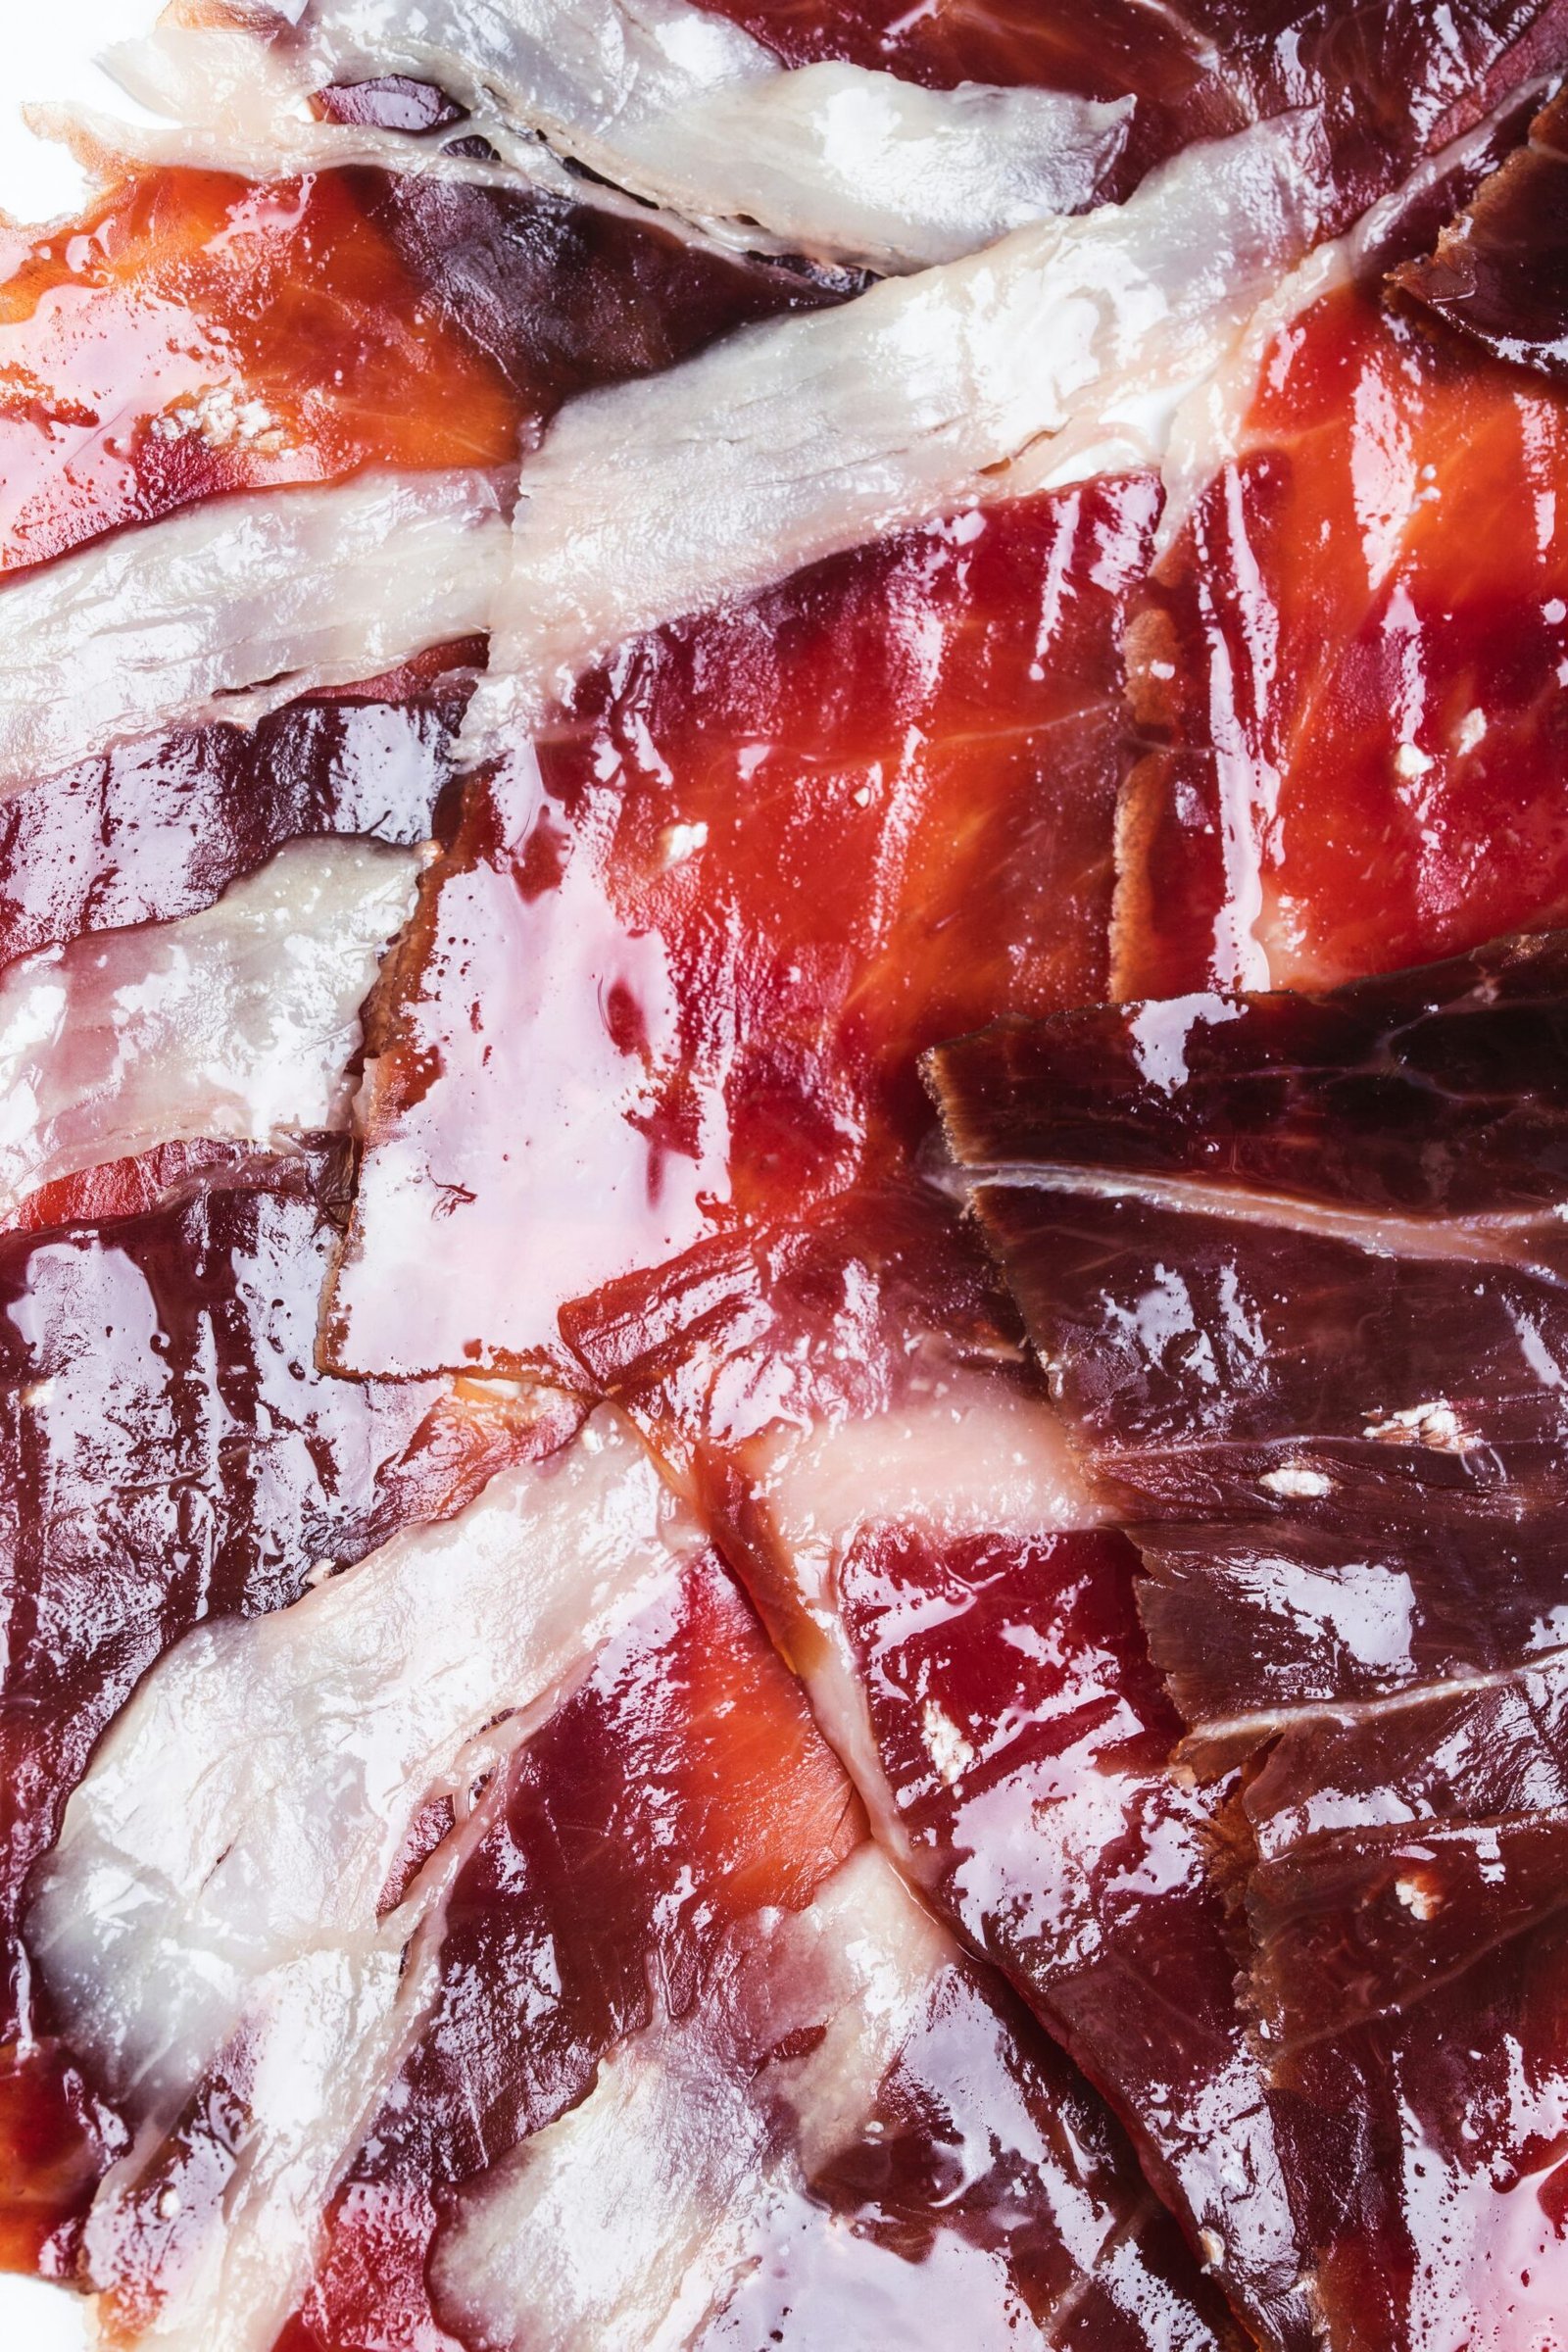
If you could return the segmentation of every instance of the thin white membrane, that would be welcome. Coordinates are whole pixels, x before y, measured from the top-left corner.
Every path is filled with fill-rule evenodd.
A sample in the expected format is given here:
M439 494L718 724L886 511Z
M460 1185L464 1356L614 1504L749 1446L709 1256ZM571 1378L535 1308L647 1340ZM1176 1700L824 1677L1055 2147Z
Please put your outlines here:
M175 115L219 150L228 124L249 169L270 142L284 170L310 145L319 158L327 142L303 122L305 98L327 84L403 74L435 82L473 113L471 123L530 177L534 167L508 142L520 136L585 166L612 185L725 238L885 270L918 269L973 251L1025 221L1089 206L1125 141L1132 100L1101 104L1063 93L968 83L941 92L845 63L823 63L792 71L745 31L688 0L313 0L312 6L236 11L250 25L251 68L236 70L232 29L172 26L109 55L108 67L136 99ZM124 138L145 150L146 135L126 125Z
M956 1956L950 1938L917 1905L876 1847L863 1845L800 1914L762 1913L738 1933L707 1991L677 2020L663 2012L603 2061L592 2094L465 2190L435 2255L432 2278L448 2318L497 2352L604 2352L608 2346L680 2352L775 2239L808 2218L805 2181L858 2132L942 1970ZM806 2056L758 2064L789 2037L827 2029Z
M97 933L16 961L0 980L0 1208L56 1179L170 1144L209 1138L278 1146L302 1134L348 1127L353 1092L346 1070L361 1042L360 1014L384 950L413 909L417 853L368 842L303 840L291 844L208 908L171 922Z
M589 662L638 631L755 593L807 564L984 499L1010 497L1110 466L1159 463L1171 413L1195 385L1222 364L1260 298L1312 243L1320 210L1298 153L1298 129L1287 121L1188 152L1148 179L1128 204L1018 231L980 256L878 287L839 310L756 326L659 377L586 396L567 406L524 467L510 573L498 600L490 674L470 707L468 744L482 756L504 732L532 723Z
M173 2352L268 2352L308 2276L322 2209L432 1993L441 1901L452 1874L440 1850L400 1909L378 1920L378 1902L421 1806L444 1793L463 1803L489 1751L476 1744L503 1714L538 1721L598 1649L675 1577L682 1531L644 1452L612 1416L601 1412L563 1454L503 1474L455 1521L411 1531L276 1616L200 1628L155 1668L110 1732L71 1802L28 1918L28 1942L70 2036L139 2129L130 2153L104 2180L87 2229L94 2283L114 2285L128 2203L158 2167L168 2131L210 2069L227 2069L240 2093L234 2172L220 2203L174 2246L163 2299L142 2339ZM178 2194L159 2212L176 2221Z
M466 469L420 473L369 473L333 486L273 490L209 500L157 522L132 527L0 585L0 795L154 730L221 717L245 725L306 691L370 678L434 646L485 630L508 553L506 501L492 474Z

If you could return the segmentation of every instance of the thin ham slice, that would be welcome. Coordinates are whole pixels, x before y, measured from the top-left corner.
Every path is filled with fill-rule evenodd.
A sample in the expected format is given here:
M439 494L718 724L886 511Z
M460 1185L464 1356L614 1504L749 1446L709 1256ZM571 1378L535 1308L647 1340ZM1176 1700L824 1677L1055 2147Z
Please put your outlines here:
M939 2340L968 2297L969 2325L1025 2344L1199 2346L1214 2339L1167 2221L1152 2207L1102 2112L1006 1997L918 1908L863 1836L857 1806L790 1678L711 1554L697 1556L515 1756L486 1831L447 1902L440 1987L421 2034L333 2202L316 2278L279 2352L343 2351L378 2329L414 2342L465 2342L588 2345L819 2343L824 2327L857 2343Z
M1328 0L1200 0L1182 8L1104 0L1075 12L1035 7L1030 0L973 0L962 8L908 8L900 0L703 0L798 67L824 58L847 58L941 89L973 80L1072 90L1097 99L1131 94L1136 105L1111 193L1124 191L1144 170L1183 145L1303 106L1318 107L1347 219L1362 209L1386 186L1389 168L1413 161L1421 143L1484 107L1489 93L1522 79L1537 56L1549 63L1558 33L1552 11L1527 6L1468 6L1440 21L1421 6L1381 3L1347 17Z
M425 651L485 630L506 559L505 501L495 478L482 470L366 474L339 484L210 500L138 530L123 532L0 585L0 795L148 733L223 717L247 724L312 690L374 677Z
M380 956L404 923L412 903L417 861L411 852L360 841L295 841L209 907L169 922L95 933L17 960L0 980L0 1198L10 1206L30 1192L84 1169L195 1138L281 1146L294 1137L347 1126L353 1088L349 1065L360 1045L360 1009L375 979Z
M572 403L527 466L509 576L497 608L491 675L470 713L470 739L480 751L570 692L576 673L637 631L748 595L808 563L966 505L1158 457L1171 408L1223 360L1252 308L1319 234L1321 194L1310 173L1310 141L1300 124L1259 127L1176 161L1123 205L1016 232L990 252L874 289L833 315L760 327L650 384Z
M1394 272L1394 284L1401 293L1503 360L1560 378L1568 371L1568 261L1561 230L1560 179L1568 155L1568 107L1559 95L1533 121L1528 145L1487 183L1469 209L1442 232L1435 253L1405 263Z
M487 1766L481 1739L499 1717L541 1703L673 1573L666 1512L641 1450L603 1420L546 1463L504 1472L448 1526L411 1530L275 1615L201 1628L162 1660L118 1719L69 1801L58 1841L34 1883L27 1942L67 2034L138 2128L130 2152L103 2182L85 2228L86 2262L115 2328L176 2346L212 2339L266 2352L308 2276L319 2214L433 1988L440 1899L464 1843L437 1855L384 1919L380 1899L424 1803L463 1794ZM169 2240L149 2272L149 2231ZM210 2133L226 2115L220 2164Z
M1383 234L1352 238L1333 265L1322 256L1260 320L1223 403L1196 405L1183 451L1180 523L1130 626L1134 764L1120 817L1116 993L1165 997L1212 987L1317 987L1464 950L1513 926L1560 919L1565 886L1555 749L1563 651L1563 387L1549 371L1522 372L1494 356L1498 320L1479 339L1455 334L1443 309L1389 295L1438 231L1424 201ZM1522 137L1529 109L1472 151L1483 165ZM1473 195L1476 172L1460 157L1458 176L1449 211ZM1521 161L1488 186L1506 189Z
M0 291L0 569L44 561L128 520L147 521L206 496L342 478L368 466L437 469L509 465L564 399L592 384L651 371L742 322L827 298L798 275L683 247L647 221L633 225L562 196L427 182L372 170L326 172L259 185L221 172L165 169L144 171L99 199L69 231L55 227L17 256Z
M944 93L853 66L825 63L792 74L748 34L683 0L514 1L502 9L445 0L414 19L379 0L314 0L312 7L232 13L259 36L245 43L221 28L169 28L117 64L139 97L174 86L180 117L220 128L237 97L250 156L269 137L287 155L305 147L297 100L332 84L403 74L435 83L474 116L476 129L524 171L532 159L512 140L539 140L601 179L702 226L830 260L903 270L956 258L1041 215L1077 211L1092 202L1126 134L1127 103L1099 104L1068 93L977 87ZM321 156L364 151L354 131L310 141ZM256 84L270 84L265 112Z
M1247 2031L1210 1855L1221 1807L1235 1788L1202 1788L1168 1763L1181 1728L1142 1642L1129 1547L1109 1532L1037 1386L979 1251L939 1196L879 1192L840 1204L808 1226L706 1245L658 1274L614 1284L563 1318L588 1369L638 1421L679 1491L693 1497L737 1562L865 1801L878 1840L958 1933L997 1963L1123 2117L1148 2172L1248 2325L1281 2347L1312 2342L1307 2253L1296 2231L1276 2116Z
M7 2260L68 2277L94 2182L125 2134L65 2049L19 1931L28 1871L55 1838L63 1806L98 1739L151 1665L199 1620L259 1614L294 1601L318 1578L385 1541L401 1524L451 1512L514 1454L559 1444L574 1418L542 1400L428 1382L380 1387L323 1380L313 1363L318 1293L330 1247L330 1172L320 1161L299 1158L202 1176L141 1213L0 1240L5 1349L0 1366L0 1435L7 1501L0 1539L7 1650L1 1699L0 1924L5 1959L0 2043L0 2238Z
M1563 2117L1560 1885L1568 1758L1556 1468L1561 1449L1564 948L1558 936L1513 943L1320 997L1200 997L996 1029L934 1057L952 1136L1091 1475L1136 1528L1149 1571L1140 1605L1202 1774L1252 1757L1230 1833L1250 1936L1250 1980L1291 2154L1292 2186L1336 2342L1504 2347L1560 2304Z
M472 640L434 651L399 675L288 704L248 730L223 719L147 737L35 782L0 802L0 965L100 932L172 920L202 910L293 840L354 835L413 850L432 837L440 798L453 777L453 745L484 644Z
M1144 475L970 514L820 566L740 610L640 641L590 679L537 748L472 787L455 842L427 887L369 1067L356 1220L335 1295L335 1360L359 1369L523 1361L559 1352L555 1315L563 1300L687 1246L710 1228L818 1199L917 1149L931 1119L913 1071L917 1051L1001 1004L1040 1011L1104 987L1124 599L1146 561L1158 495Z

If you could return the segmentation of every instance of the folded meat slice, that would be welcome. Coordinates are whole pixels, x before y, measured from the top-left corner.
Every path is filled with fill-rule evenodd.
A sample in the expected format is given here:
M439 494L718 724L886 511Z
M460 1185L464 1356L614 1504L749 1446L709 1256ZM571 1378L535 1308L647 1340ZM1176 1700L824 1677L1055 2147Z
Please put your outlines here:
M369 1070L356 1223L336 1293L335 1352L357 1369L523 1360L555 1348L558 1305L609 1277L658 1262L710 1227L820 1198L918 1145L931 1122L913 1069L919 1048L1002 1004L1041 1010L1103 988L1123 600L1146 558L1157 499L1148 476L1127 476L957 518L815 568L755 603L639 641L590 678L537 746L472 787L454 847L427 885Z
M228 719L245 725L311 691L373 678L429 651L486 630L507 556L506 502L500 482L489 472L468 469L362 475L337 484L212 499L145 526L124 530L0 585L0 797L129 741L180 726Z
M1140 1597L1152 1651L1188 1723L1187 1758L1210 1775L1250 1757L1231 1825L1234 1883L1250 1932L1250 1996L1260 2018L1298 2211L1336 2346L1452 2347L1545 2342L1564 2294L1560 2228L1568 2100L1561 2027L1568 1728L1558 1494L1562 1447L1565 956L1561 936L1511 943L1316 998L1197 997L999 1028L933 1056L951 1134L1090 1476L1135 1527L1149 1574Z
M957 2316L986 2342L1118 2347L1210 2345L1203 2297L1102 2110L1007 1999L917 1906L864 1836L855 1799L788 1676L711 1553L696 1555L503 1770L484 1803L485 1831L447 1898L439 1985L420 2034L334 2199L316 2277L278 2352L344 2352L376 2333L400 2341L565 2347L947 2342Z
M450 1513L512 1455L560 1444L575 1417L550 1400L429 1382L379 1386L323 1380L313 1363L318 1297L330 1244L328 1168L297 1157L185 1183L165 1204L134 1216L0 1239L4 1348L0 1360L0 1446L5 1503L0 1525L0 1600L7 1636L0 1702L0 1930L5 1959L0 2043L0 2241L7 2263L69 2275L83 2211L107 2160L123 2146L123 2128L63 2045L19 1930L27 1873L56 1837L62 1808L99 1738L153 1662L198 1621L253 1615L282 1606L408 1523Z
M1568 570L1560 520L1565 443L1563 386L1549 370L1521 371L1497 357L1498 315L1480 338L1453 331L1450 306L1413 303L1402 290L1438 227L1420 202L1386 236L1364 235L1307 267L1290 298L1265 307L1220 398L1195 403L1177 435L1191 485L1129 638L1136 749L1121 814L1115 993L1132 999L1218 987L1317 987L1468 949L1508 928L1559 919L1565 901L1564 844L1556 783ZM1488 185L1474 217L1491 220L1528 161L1512 162ZM1527 297L1523 276L1504 274L1495 289ZM1469 169L1459 170L1455 206L1475 192ZM1505 152L1524 122L1496 126Z
M28 1193L86 1169L198 1138L284 1147L290 1138L347 1128L354 1085L350 1066L361 1043L360 1010L376 978L379 958L411 911L416 866L414 852L357 840L296 840L210 906L172 921L93 933L17 960L0 980L0 1202L12 1207Z
M975 86L944 92L853 65L824 63L791 74L762 43L687 0L437 1L415 16L382 0L310 0L310 5L192 10L111 62L140 98L168 90L170 111L218 138L231 122L251 155L270 136L284 155L360 151L353 132L302 132L297 101L329 85L413 76L435 85L474 116L473 129L522 172L537 170L526 144L537 140L605 182L724 237L884 270L914 269L976 249L1030 218L1083 209L1095 196L1125 136L1127 102L1100 104L1067 92ZM428 170L432 143L411 144L410 164Z
M1245 2030L1211 1851L1229 1784L1205 1789L1168 1765L1181 1727L1142 1643L1129 1547L1104 1529L972 1239L935 1194L880 1191L838 1204L809 1225L707 1244L655 1276L629 1279L568 1308L563 1320L586 1366L644 1430L676 1486L695 1500L743 1573L866 1803L877 1838L956 1930L999 1965L1127 2123L1147 2170L1248 2325L1276 2346L1312 2341L1306 2283L1269 2101Z
M0 290L0 569L42 562L126 521L146 521L213 494L342 479L367 467L442 469L508 466L564 398L596 383L652 371L742 322L826 299L804 279L755 264L694 252L652 225L633 225L559 196L412 179L368 169L254 183L217 172L161 169L117 185L70 228L56 227L19 255Z

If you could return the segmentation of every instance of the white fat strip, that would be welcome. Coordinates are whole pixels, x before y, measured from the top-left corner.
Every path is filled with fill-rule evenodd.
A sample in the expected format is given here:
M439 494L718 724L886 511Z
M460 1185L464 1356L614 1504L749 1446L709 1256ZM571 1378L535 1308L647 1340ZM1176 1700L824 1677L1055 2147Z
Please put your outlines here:
M805 1431L781 1428L751 1447L746 1464L754 1497L765 1507L776 1560L820 1639L799 1661L816 1719L865 1804L881 1843L908 1867L918 1867L879 1757L859 1669L838 1615L837 1567L858 1535L880 1525L915 1529L937 1544L998 1533L1020 1540L1100 1525L1105 1513L1074 1459L1065 1432L1047 1403L982 1372L958 1371L913 1383L900 1404L861 1419L826 1420ZM956 1759L951 1739L928 1722L927 1739L938 1770Z
M242 2039L255 2067L238 2175L226 2194L221 2239L181 2269L151 2340L181 2351L268 2352L310 2268L319 2211L429 1990L417 1934L408 1968L409 1909L378 1925L377 1901L422 1804L446 1790L463 1797L478 1739L504 1711L546 1709L599 1648L675 1575L680 1527L642 1449L612 1416L601 1412L564 1453L503 1474L456 1520L408 1532L278 1615L199 1628L156 1667L115 1724L71 1801L28 1917L29 1943L71 2038L141 2128L135 2148L99 2192L88 2247L114 2246L116 2207L156 2154L160 2134L212 2065Z
M360 1015L383 952L411 911L418 864L416 852L353 840L301 840L288 845L210 907L170 922L96 933L16 961L0 980L0 1204L11 1203L46 1182L172 1143L207 1138L278 1146L305 1133L348 1127L353 1091L346 1069L361 1041Z
M504 2352L677 2352L799 2206L805 2180L856 2134L953 1949L875 1847L861 1846L800 1915L765 1913L736 1936L719 1973L682 2019L662 2015L605 2058L591 2095L465 2190L436 2253L432 2274L444 2310L477 2340ZM807 2056L756 2066L756 2058L803 2028L828 2029Z
M498 601L491 668L469 714L475 749L566 692L582 666L638 631L755 593L809 563L987 498L1007 497L1104 462L1107 436L1118 442L1120 464L1156 460L1164 412L1222 361L1262 294L1310 243L1318 209L1287 122L1191 151L1150 178L1127 204L1018 231L985 254L874 288L841 309L760 324L652 379L588 394L567 406L524 466L510 575Z
M662 208L724 239L885 270L914 270L975 250L1027 220L1087 207L1125 141L1133 102L1096 103L1068 93L969 83L935 91L885 73L830 61L792 71L741 28L687 0L318 0L311 8L263 11L257 30L277 35L270 47L252 36L250 72L235 70L243 35L221 25L161 28L149 41L110 53L109 68L136 99L199 122L220 140L226 122L243 152L296 161L314 142L300 102L324 84L400 73L437 83L472 113L470 123L527 177L538 173L523 142L586 166L614 189ZM577 182L582 201L598 201L593 183Z
M328 487L270 490L209 500L161 520L125 530L0 584L0 795L142 734L220 717L245 725L308 690L374 677L422 651L487 628L509 543L503 495L489 472L368 473Z

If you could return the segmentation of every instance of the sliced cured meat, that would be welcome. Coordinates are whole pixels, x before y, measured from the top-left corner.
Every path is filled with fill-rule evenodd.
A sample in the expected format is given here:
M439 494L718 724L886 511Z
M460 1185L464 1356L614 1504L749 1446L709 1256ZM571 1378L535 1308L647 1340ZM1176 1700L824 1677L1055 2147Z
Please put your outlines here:
M380 956L410 913L416 862L413 853L360 841L295 841L214 905L172 922L94 933L16 961L0 981L0 1200L7 1202L83 1169L199 1137L283 1146L290 1137L347 1127L354 1082L349 1066L361 1044L360 1008L375 980Z
M1312 2332L1274 2117L1246 2034L1209 1849L1226 1786L1205 1790L1167 1763L1181 1727L1143 1647L1128 1546L1096 1527L1097 1508L1027 1368L979 1254L939 1198L880 1194L840 1205L810 1228L707 1245L655 1277L626 1281L567 1310L563 1321L588 1367L644 1428L671 1478L698 1501L743 1571L868 1806L878 1838L965 1938L998 1962L1132 2129L1145 2165L1249 2324L1277 2345L1308 2344Z
M452 775L452 745L484 647L478 642L442 649L398 676L287 705L247 729L222 720L147 737L28 786L0 802L0 964L100 931L170 920L209 907L237 879L260 868L290 840L351 834L412 849L431 838L438 802Z
M313 6L217 12L220 30L168 28L116 63L139 97L168 90L172 112L215 129L236 115L250 152L270 136L285 155L302 147L297 100L325 86L400 74L435 83L474 116L473 129L528 171L514 137L540 139L604 181L726 235L877 269L914 269L976 249L1025 220L1089 205L1124 140L1128 108L1054 92L976 86L945 93L854 66L822 64L792 74L748 34L683 0L535 0L503 10L452 0L424 9L416 21L381 0L313 0ZM351 132L309 140L304 152L359 151ZM225 17L259 35L246 43L220 29Z
M516 1756L447 1903L439 1987L422 2033L336 2196L316 2279L283 2342L286 2352L338 2352L378 2332L440 2342L430 2301L462 2343L583 2346L910 2341L940 2343L960 2310L983 2333L994 2309L1006 2343L1194 2346L1214 2340L1168 2223L1151 2208L1112 2128L1064 2064L917 1908L862 1836L852 1796L787 1675L711 1556L696 1558Z
M584 399L564 413L529 465L508 582L498 605L491 674L470 714L470 738L481 748L569 693L576 673L635 632L756 592L804 564L968 504L1157 459L1170 409L1224 359L1251 309L1317 235L1320 194L1307 170L1304 135L1265 125L1172 165L1123 207L1017 232L992 252L873 290L832 315L759 327L652 383Z
M1435 254L1399 268L1394 281L1400 291L1502 359L1539 369L1559 379L1568 371L1568 262L1561 229L1560 174L1568 156L1568 104L1559 96L1534 122L1528 146L1488 183L1471 208L1441 235Z
M930 1122L913 1067L919 1049L1004 1004L1040 1010L1102 989L1120 687L1119 613L1147 556L1157 494L1144 475L972 514L823 565L752 604L640 641L588 680L537 746L477 786L399 965L396 1006L371 1067L355 1231L337 1290L335 1347L346 1365L383 1369L525 1358L553 1348L561 1301L687 1246L713 1223L789 1211L917 1147Z
M4 2016L0 2029L0 2241L8 2261L69 2273L81 2215L104 2163L124 2144L122 2127L65 2051L17 1932L24 1885L96 1740L151 1664L197 1621L269 1611L300 1597L311 1582L385 1540L402 1523L453 1511L513 1453L561 1442L572 1419L483 1389L414 1383L388 1387L322 1380L313 1365L318 1295L331 1234L321 1209L325 1170L299 1159L184 1187L167 1205L133 1218L0 1239L5 1348L0 1364L0 1438L6 1504L0 1539L7 1649L0 1702L0 1929L5 1948Z
M1181 8L1105 0L1078 13L1036 7L1028 0L966 0L958 7L909 8L901 0L702 0L797 66L823 58L850 58L942 89L972 81L1068 90L1102 100L1128 95L1136 101L1125 149L1105 193L1123 193L1151 164L1193 142L1298 108L1318 108L1346 220L1376 199L1432 136L1526 74L1536 54L1550 64L1559 34L1552 11L1529 5L1468 5L1443 22L1409 0L1383 0L1350 16L1331 0L1200 0Z
M1558 919L1565 890L1557 773L1564 556L1558 520L1564 441L1562 387L1546 372L1522 373L1383 287L1381 270L1425 248L1369 239L1304 271L1295 299L1265 312L1233 393L1240 416L1212 433L1213 408L1195 407L1199 442L1182 463L1198 484L1132 627L1130 662L1138 759L1122 808L1115 993L1134 998L1222 987L1316 987L1467 949L1507 928Z
M211 500L138 530L125 531L0 585L0 796L126 742L175 726L226 717L244 725L312 690L372 678L418 655L485 630L506 559L507 529L502 491L490 473L463 471L367 475L335 485Z
M146 171L24 251L0 290L0 568L40 562L131 519L144 521L212 494L341 478L364 468L505 466L564 399L592 384L651 371L744 321L826 299L799 276L692 250L659 231L552 195L422 181L372 171L323 172L259 186L212 172Z
M1567 2149L1560 1901L1568 1762L1556 1483L1561 1445L1564 952L1561 937L1511 944L1314 999L1200 997L999 1029L934 1056L953 1138L1086 1461L1135 1522L1149 1574L1140 1605L1201 1770L1256 1750L1231 1830L1252 1940L1250 1995L1262 2020L1296 2204L1336 2346L1547 2343L1563 2292L1557 2170Z
M116 1721L69 1801L57 1843L35 1879L26 1938L67 2038L138 2128L131 2150L101 2186L85 2228L84 2254L112 2329L182 2345L207 2337L266 2352L308 2276L320 2209L369 2119L432 1990L440 1897L464 1840L437 1853L390 1910L381 1901L424 1805L461 1794L494 1758L483 1740L499 1718L546 1699L672 1574L665 1510L641 1448L602 1421L546 1463L502 1472L454 1522L408 1531L274 1615L201 1627L162 1660Z

